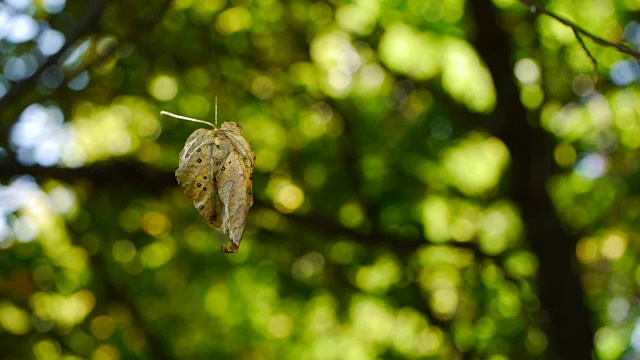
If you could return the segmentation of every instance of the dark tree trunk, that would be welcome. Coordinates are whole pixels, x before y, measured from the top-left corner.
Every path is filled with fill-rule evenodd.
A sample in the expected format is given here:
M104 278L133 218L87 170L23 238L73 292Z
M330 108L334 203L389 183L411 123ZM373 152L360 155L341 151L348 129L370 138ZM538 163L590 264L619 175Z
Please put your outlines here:
M538 282L543 313L546 317L547 332L550 337L551 354L558 359L591 359L593 346L593 334L584 300L584 294L575 267L575 250L576 239L565 232L546 191L546 183L555 170L552 153L554 144L549 134L537 127L530 126L527 120L527 112L520 102L519 90L513 75L513 61L510 41L504 30L499 27L496 13L490 0L472 0L469 5L474 14L477 27L476 47L492 74L497 94L497 106L490 118L491 124L487 127L508 146L511 157L510 196L519 206L526 229L526 236L540 263Z

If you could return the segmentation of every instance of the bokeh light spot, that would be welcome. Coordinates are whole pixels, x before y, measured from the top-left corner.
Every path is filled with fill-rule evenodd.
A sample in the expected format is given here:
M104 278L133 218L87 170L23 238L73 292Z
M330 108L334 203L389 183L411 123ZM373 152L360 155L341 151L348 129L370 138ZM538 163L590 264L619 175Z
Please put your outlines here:
M6 37L7 40L14 43L23 43L27 41L31 40L37 35L39 28L38 24L35 19L28 15L22 14L18 14L13 17L11 23L10 30Z
M533 327L531 327L527 333L527 337L525 341L525 345L528 350L534 355L538 354L542 354L546 349L548 345L548 340L546 334L540 329Z
M228 311L230 296L230 292L227 286L223 284L218 284L211 286L207 292L205 300L205 304L207 312L215 316L221 316L225 315Z
M576 247L576 255L579 261L585 264L590 264L595 262L599 259L598 246L596 241L592 238L588 237L584 237L579 240Z
M92 356L92 360L120 360L121 356L120 352L115 346L111 345L102 345L94 351Z
M59 343L55 342L51 340L46 339L44 340L37 341L33 347L33 353L36 355L37 359L56 359L60 357L60 353L61 349Z
M431 293L430 300L430 305L433 309L434 313L439 319L443 320L447 320L451 318L454 314L457 308L459 300L458 296L457 289L446 287L436 289Z
M609 360L619 359L625 348L625 336L622 336L621 329L608 326L604 326L596 331L594 338L595 349L600 359Z
M167 241L158 241L147 245L143 248L141 252L141 256L142 262L144 266L151 269L155 269L160 267L164 265L171 259L173 255L175 250L173 246Z
M355 228L362 224L365 218L364 215L364 211L361 205L356 202L352 201L346 203L340 207L338 214L338 218L343 225L350 228Z
M136 253L136 249L134 243L128 240L119 240L114 243L112 250L112 254L115 260L122 263L130 261L133 259Z
M307 281L312 280L315 276L320 274L324 270L325 262L324 257L320 253L316 252L311 252L302 256L295 261L292 266L292 276L296 279L300 281Z
M46 56L50 56L56 53L61 49L65 42L65 36L61 32L54 29L45 29L39 36L37 42L38 48L42 54Z
M577 155L575 149L572 145L568 144L560 144L555 147L554 152L554 158L557 164L562 167L566 168L570 167L575 163Z
M282 213L290 213L296 210L303 204L304 200L304 194L301 188L293 184L289 183L283 183L276 191L274 202L275 207Z
M278 314L271 317L268 326L268 330L271 336L278 339L283 339L288 338L291 334L294 328L294 323L291 317L285 314Z
M260 99L263 100L269 99L273 94L274 90L274 83L272 79L266 76L258 76L251 82L251 90L254 95L255 96Z
M624 253L627 247L627 238L626 234L619 232L615 232L610 234L603 239L601 247L601 252L604 257L612 261L619 259Z
M0 326L8 332L14 335L24 335L31 329L29 317L28 313L8 302L0 303Z
M532 84L539 81L540 75L540 71L539 67L535 61L529 58L525 58L517 61L514 67L514 73L517 79L523 84Z
M158 237L166 233L170 230L171 226L171 222L169 218L163 214L155 211L151 211L144 214L142 218L142 227L145 232L153 236Z
M178 85L177 81L174 77L167 75L159 75L154 78L150 82L148 90L151 95L155 98L160 101L168 101L173 99L176 95L178 91Z
M465 193L469 195L478 195L491 189L496 186L507 163L509 154L505 145L498 138L485 138L479 134L475 134L468 137L446 151L443 158L443 165L450 177L452 184Z
M216 28L222 35L229 35L239 31L246 30L250 28L252 24L252 17L250 12L243 6L238 6L226 10L217 17L216 24Z
M401 268L395 259L388 257L380 257L373 265L360 267L356 273L355 281L358 287L366 291L373 292L384 292L391 286L399 281L401 277Z
M110 317L106 316L96 316L91 322L91 330L94 336L99 339L106 339L112 336L115 329L115 324L114 320Z
M578 161L574 168L577 173L588 179L595 179L600 177L604 175L608 168L608 159L604 155L595 153L593 154L589 154Z
M40 4L44 10L48 12L50 14L57 14L61 12L65 8L66 4L66 0L40 0Z

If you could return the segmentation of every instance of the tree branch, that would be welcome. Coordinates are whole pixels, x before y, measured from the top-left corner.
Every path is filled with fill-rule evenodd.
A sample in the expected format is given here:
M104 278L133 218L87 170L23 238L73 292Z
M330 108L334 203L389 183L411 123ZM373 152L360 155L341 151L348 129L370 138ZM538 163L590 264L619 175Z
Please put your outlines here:
M600 81L599 73L597 69L597 61L593 55L591 54L583 40L579 32L575 29L573 29L574 34L579 42L581 46L591 61L592 63L594 78L594 89L597 90L599 89L599 85Z
M19 175L26 174L38 178L57 179L71 184L78 183L88 183L95 189L123 191L123 189L141 192L149 195L158 194L168 189L177 187L173 173L156 169L133 162L114 162L103 164L97 164L79 168L44 167L38 166L25 166L15 161L0 162L0 179L5 180ZM420 236L409 237L377 231L362 233L343 226L334 220L321 214L279 214L291 223L334 238L342 236L358 243L368 246L382 246L390 248L394 253L407 256L413 254L419 246L430 244L427 240ZM475 243L471 242L462 243L458 242L451 242L443 244L453 247L467 249L474 253L476 257L483 258L490 257L481 251ZM256 197L255 204L259 207L277 211L272 205ZM501 257L491 257L499 261Z
M48 58L29 78L25 79L11 87L9 91L0 100L0 109L5 109L25 92L30 89L37 80L48 67L58 62L67 51L81 38L87 35L98 23L108 4L108 0L95 0L87 5L85 13L80 19L78 26L66 36L67 40L58 52Z
M511 156L510 171L510 196L518 205L521 211L527 239L540 262L538 282L542 312L549 317L543 323L550 335L550 357L561 359L589 359L592 355L594 334L592 330L589 311L585 305L585 294L580 282L580 277L575 268L575 248L577 237L566 233L546 188L548 180L556 171L553 155L554 142L550 135L539 127L531 127L528 122L529 115L519 99L519 88L512 75L512 45L507 33L499 27L496 10L490 0L474 0L469 2L479 30L475 45L478 52L489 69L494 80L498 101L492 116L498 126L493 133L505 143Z
M6 109L5 103L8 107L12 100L16 99L27 91L32 88L39 75L49 66L58 61L61 56L64 55L64 51L80 38L82 34L86 35L91 29L87 24L95 25L101 16L103 9L98 14L95 5L91 9L95 15L90 21L84 21L69 37L64 47L57 53L52 56L44 63L40 67L31 77L13 86L5 96L0 98L0 109ZM111 58L119 48L119 44L112 44L106 49L68 74L65 74L65 84L74 79L83 72L102 64ZM169 8L174 0L165 0L161 5L157 7L152 15L145 19L141 28L149 30L153 28L157 22L161 20L164 14ZM8 134L14 122L0 122L0 134ZM127 34L125 41L131 41L140 36L140 32L133 34ZM8 147L8 137L0 137L0 147ZM19 113L24 109L20 106ZM105 5L108 0L96 0L99 1L105 1Z
M545 15L550 17L571 28L580 42L583 43L578 34L581 34L589 38L596 43L600 45L617 49L619 52L627 54L639 60L640 60L640 51L621 43L616 43L606 40L595 35L576 24L536 4L531 0L518 0L523 4L529 7L530 10L535 13L541 15ZM583 44L583 48L588 52Z

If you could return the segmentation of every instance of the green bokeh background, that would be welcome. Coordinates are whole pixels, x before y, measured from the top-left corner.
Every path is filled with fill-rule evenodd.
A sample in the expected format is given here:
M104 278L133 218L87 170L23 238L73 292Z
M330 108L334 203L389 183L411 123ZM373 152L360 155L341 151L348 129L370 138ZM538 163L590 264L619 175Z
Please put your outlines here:
M6 226L0 238L0 351L4 359L494 359L637 359L640 340L631 341L638 316L640 185L637 150L640 146L639 88L636 82L621 87L611 82L610 70L629 56L584 40L597 62L601 86L596 90L592 64L571 29L512 0L364 0L350 1L202 0L148 1L97 0L67 3L58 11L51 11L51 1L35 1L18 11L65 35L66 47L51 56L35 56L37 40L16 43L0 38L0 83L5 94L0 99L0 197ZM218 245L226 238L200 217L172 177L185 139L200 125L158 115L161 110L214 121L216 97L218 120L239 122L257 157L254 185L255 202L238 255L222 255ZM632 0L552 0L541 5L604 38L622 42L625 26L639 14L640 2ZM52 133L22 126L26 109L36 109L41 116L60 119ZM53 164L38 164L37 152L49 140L60 150ZM19 59L40 72L14 80L7 64ZM33 144L15 143L18 132L40 135Z

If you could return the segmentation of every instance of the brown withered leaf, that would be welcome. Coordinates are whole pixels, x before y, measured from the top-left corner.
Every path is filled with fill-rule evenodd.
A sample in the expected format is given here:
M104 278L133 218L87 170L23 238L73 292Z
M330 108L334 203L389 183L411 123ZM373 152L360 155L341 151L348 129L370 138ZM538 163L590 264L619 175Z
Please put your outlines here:
M220 249L226 253L237 253L244 231L248 212L253 203L252 180L255 158L252 147L243 135L240 127L234 122L224 122L219 130L213 124L200 120L187 118L165 112L161 113L187 120L205 123L213 127L213 130L199 129L193 132L187 140L183 149L180 154L179 166L175 173L176 178L183 190L192 200L195 207L201 215L214 226L221 229L224 234L228 235L231 242L228 249L223 242Z

